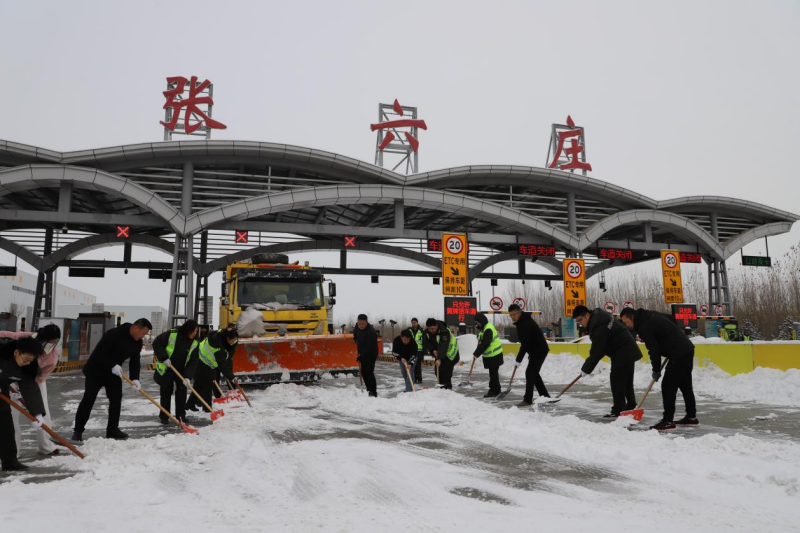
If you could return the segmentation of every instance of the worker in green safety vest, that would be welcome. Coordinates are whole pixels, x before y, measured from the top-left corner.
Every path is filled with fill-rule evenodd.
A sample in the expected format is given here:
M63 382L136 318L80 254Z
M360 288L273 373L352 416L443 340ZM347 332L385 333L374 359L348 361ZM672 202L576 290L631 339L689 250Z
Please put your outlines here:
M501 392L501 387L499 377L499 367L504 363L502 345L498 333L493 324L491 324L483 313L477 313L475 319L479 329L478 338L478 345L473 354L475 358L483 357L484 368L488 369L490 374L489 391L484 396L484 398L492 398L497 396Z
M177 328L166 331L157 336L153 342L153 348L156 359L154 379L160 386L160 403L168 413L171 409L171 399L174 388L175 396L175 417L181 421L185 420L187 388L195 372L198 360L197 353L198 343L196 339L199 329L198 323L193 320L188 320ZM169 419L163 412L159 411L159 421L165 425L169 423ZM183 381L179 379L177 374L169 367L173 367L184 377Z
M417 347L417 355L412 374L414 377L414 382L417 384L422 384L422 369L425 350L423 338L424 336L424 330L419 324L417 318L412 318L410 331L411 331L413 341L414 341Z
M231 362L238 342L238 332L230 325L228 328L214 332L200 342L198 349L198 364L194 379L194 389L210 406L213 400L212 391L217 368L224 377L234 384L238 382L233 374ZM187 404L187 409L194 411L199 411L198 403L192 394Z
M447 328L446 324L433 318L429 318L426 322L426 326L425 343L428 351L432 354L435 359L435 365L438 369L439 385L448 390L452 389L452 376L454 367L461 360L455 335Z

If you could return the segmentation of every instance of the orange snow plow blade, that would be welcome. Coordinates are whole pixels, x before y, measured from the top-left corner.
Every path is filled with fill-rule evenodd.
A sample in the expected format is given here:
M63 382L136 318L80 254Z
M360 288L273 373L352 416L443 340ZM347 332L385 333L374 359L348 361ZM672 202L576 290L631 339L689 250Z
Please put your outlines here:
M341 375L358 375L358 367L356 346L351 335L321 335L250 338L240 339L233 359L233 371L243 384L316 381L324 374Z

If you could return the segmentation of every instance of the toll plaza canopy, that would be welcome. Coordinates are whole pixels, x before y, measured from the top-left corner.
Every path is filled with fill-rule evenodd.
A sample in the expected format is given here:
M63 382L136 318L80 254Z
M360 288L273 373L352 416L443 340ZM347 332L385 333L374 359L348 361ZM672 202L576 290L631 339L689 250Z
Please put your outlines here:
M39 270L36 316L49 314L51 273L57 266L164 269L172 281L170 316L187 317L205 290L206 277L230 263L262 252L341 251L340 269L322 269L329 273L440 276L440 253L436 246L443 232L467 232L470 245L470 279L490 276L485 269L502 261L519 260L519 274L492 274L493 278L561 279L560 257L580 255L587 259L588 277L607 268L653 259L666 247L684 252L688 261L708 263L711 305L728 301L725 260L755 239L789 232L798 215L745 200L714 196L692 196L658 201L602 180L551 169L502 165L456 167L408 176L338 154L290 145L241 141L188 141L139 144L64 153L0 140L0 247ZM422 270L347 269L346 251L364 252L397 257L426 268ZM125 244L125 261L96 261L75 259L91 249ZM134 245L162 250L174 256L172 263L136 262L131 250ZM528 258L553 273L538 276L524 272ZM189 295L173 305L180 293Z

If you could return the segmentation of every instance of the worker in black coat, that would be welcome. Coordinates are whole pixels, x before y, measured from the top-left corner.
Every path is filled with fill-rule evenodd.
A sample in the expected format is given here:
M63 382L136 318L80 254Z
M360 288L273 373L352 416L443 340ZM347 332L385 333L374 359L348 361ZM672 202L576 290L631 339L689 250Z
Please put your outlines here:
M392 351L393 355L398 359L401 374L404 380L406 392L412 392L413 367L417 361L417 346L413 339L413 334L411 330L405 329L393 340Z
M99 391L104 388L109 402L109 412L106 433L106 438L127 439L128 435L119 429L119 422L121 411L122 389L122 364L129 359L129 378L133 381L136 391L142 389L139 381L141 352L143 345L143 339L153 327L147 319L141 318L132 324L125 323L106 332L93 350L83 369L85 377L85 391L76 414L75 427L72 440L82 441L82 435Z
M359 362L360 372L365 386L369 393L369 397L377 397L377 384L374 372L378 356L378 336L373 326L368 322L368 318L366 314L359 314L356 326L353 330L353 334L357 349L357 362Z
M455 336L448 328L444 322L431 318L426 320L426 328L425 341L428 352L432 354L435 360L435 365L438 370L439 385L448 390L452 390L452 376L455 365L460 362L460 356L457 341Z
M484 368L488 370L490 375L489 390L484 396L484 398L492 398L499 395L501 388L499 377L499 368L504 363L502 345L498 333L493 324L489 323L488 319L484 313L477 313L475 317L476 323L479 330L478 337L479 342L473 353L474 358L482 357Z
M195 368L193 384L194 389L210 407L213 400L213 390L217 370L233 384L237 383L233 371L232 362L238 342L238 331L230 325L227 329L215 331L201 341L197 350L198 363ZM188 399L186 409L198 412L200 403L192 393Z
M653 372L652 376L657 382L661 376L661 358L665 356L668 360L662 385L662 397L664 405L663 419L651 428L659 430L674 429L676 425L694 426L699 424L696 411L696 400L693 392L692 379L694 345L680 328L666 315L644 309L635 310L628 308L621 311L621 320L628 327L636 330L639 336L645 344L650 356ZM675 406L678 389L682 393L686 409L686 417L674 423Z
M520 345L516 359L515 368L520 366L526 354L528 355L528 364L526 370L526 387L523 399L518 406L523 407L531 406L533 402L533 392L535 387L540 397L550 397L541 376L540 371L549 352L549 346L539 326L533 319L531 313L523 313L519 305L513 304L508 309L510 317L516 327Z
M612 412L605 417L617 417L622 411L634 409L637 405L633 385L635 362L642 358L642 354L628 328L605 310L597 308L591 311L584 306L576 306L573 312L573 318L588 331L592 343L589 356L581 369L582 376L586 376L592 372L603 356L608 356L611 361L610 381L613 399Z
M46 414L40 390L36 380L37 370L36 359L44 353L41 343L34 338L28 337L9 342L0 346L0 391L7 397L11 396L12 385L18 391L25 403L26 410L36 417L35 426L41 428ZM24 470L28 468L17 460L17 448L15 440L15 431L11 411L12 407L4 401L0 401L0 459L3 471L11 471Z
M187 320L180 327L166 331L156 337L153 343L153 348L157 361L154 372L154 380L160 387L160 403L168 413L171 409L171 399L174 389L175 395L175 415L178 420L184 421L186 416L186 410L187 388L194 375L198 362L198 351L199 343L196 338L200 328L195 320ZM169 420L166 414L159 410L159 419L162 424L168 424ZM184 379L178 378L178 372ZM177 373L170 368L176 369Z

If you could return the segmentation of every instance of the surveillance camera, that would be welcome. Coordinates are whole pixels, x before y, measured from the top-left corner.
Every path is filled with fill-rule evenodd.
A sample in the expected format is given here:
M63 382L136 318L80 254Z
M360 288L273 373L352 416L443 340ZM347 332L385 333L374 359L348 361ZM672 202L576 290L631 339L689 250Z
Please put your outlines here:
M128 274L128 268L125 268L124 270L124 274Z
M68 234L68 227L65 223L62 229L62 233L66 234L67 232Z

